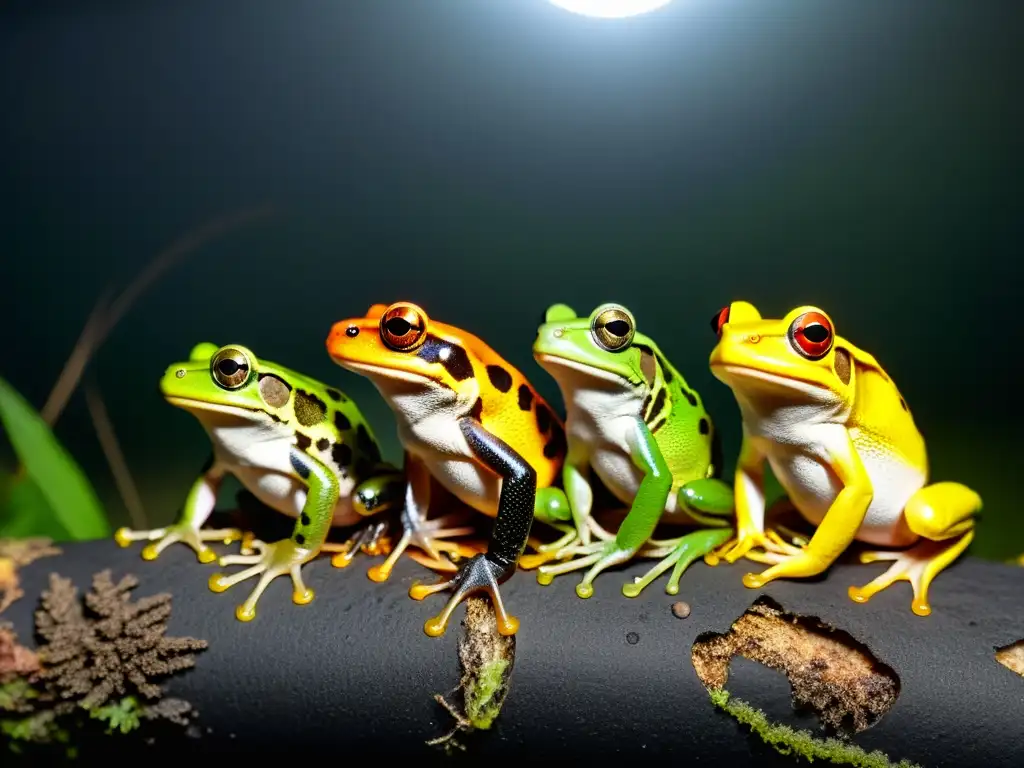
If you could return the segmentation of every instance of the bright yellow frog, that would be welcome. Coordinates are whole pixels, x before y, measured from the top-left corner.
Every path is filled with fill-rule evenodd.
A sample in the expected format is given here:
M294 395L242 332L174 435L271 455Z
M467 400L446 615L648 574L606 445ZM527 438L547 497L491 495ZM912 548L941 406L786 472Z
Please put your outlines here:
M929 615L928 588L933 579L963 552L973 538L974 518L983 503L977 493L962 484L947 481L928 485L929 471L925 443L900 392L874 357L835 333L832 321L821 309L803 305L780 319L762 319L755 306L739 300L721 311L711 322L720 339L710 356L711 372L732 389L743 417L743 440L734 481L738 537L705 559L713 566L720 556L731 563L743 556L773 565L761 574L746 574L744 585L755 589L777 578L814 576L826 570L855 539L876 546L910 549L864 553L861 562L896 561L885 573L864 587L848 590L853 601L864 602L899 579L909 580L914 590L913 613ZM792 546L764 525L763 463L766 459L795 508L817 529L805 547Z

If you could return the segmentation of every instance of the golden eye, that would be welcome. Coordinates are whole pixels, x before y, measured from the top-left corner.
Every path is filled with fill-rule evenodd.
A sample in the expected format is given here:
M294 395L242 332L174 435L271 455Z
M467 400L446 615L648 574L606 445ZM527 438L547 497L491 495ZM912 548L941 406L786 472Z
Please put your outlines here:
M211 372L217 384L224 388L231 390L239 388L248 381L251 370L251 366L247 355L239 349L227 347L220 350L211 360Z
M380 322L380 334L381 338L387 346L398 351L410 351L421 343L426 333L427 323L426 315L416 306L404 303L400 303L391 306L382 314Z
M631 316L621 309L612 308L602 311L595 319L592 326L593 336L600 346L609 351L618 351L627 347L632 340L635 330Z

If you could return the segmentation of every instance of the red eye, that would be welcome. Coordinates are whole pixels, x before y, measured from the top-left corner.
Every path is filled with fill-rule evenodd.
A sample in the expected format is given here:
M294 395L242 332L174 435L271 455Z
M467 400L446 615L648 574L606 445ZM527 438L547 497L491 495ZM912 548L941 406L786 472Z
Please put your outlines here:
M710 323L713 331L717 336L721 336L722 327L729 321L730 307L725 307L715 314Z
M831 348L834 338L833 328L828 318L817 312L808 312L795 319L789 330L789 337L794 347L800 354L809 359L819 359L828 353Z

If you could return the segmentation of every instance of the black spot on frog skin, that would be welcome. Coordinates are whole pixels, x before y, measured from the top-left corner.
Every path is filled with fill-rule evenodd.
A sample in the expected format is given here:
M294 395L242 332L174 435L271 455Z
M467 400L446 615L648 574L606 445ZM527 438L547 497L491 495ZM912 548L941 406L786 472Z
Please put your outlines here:
M374 463L380 462L381 458L379 447L375 441L370 435L365 425L361 423L357 429L357 447L368 460Z
M560 455L564 455L567 449L567 445L564 431L556 423L553 427L550 437L543 450L543 455L550 460L554 459Z
M331 450L331 455L334 462L341 468L345 468L351 465L353 456L353 452L350 446L344 443L339 442L334 444Z
M307 435L300 432L296 432L296 444L299 449L304 451L308 449L312 443L311 438Z
M691 407L695 407L698 403L696 395L691 391L685 388L681 388L682 393Z
M653 434L655 433L667 423L667 419L660 415L649 427L650 432Z
M546 434L551 425L553 418L551 411L547 406L541 403L538 403L536 409L536 419L539 430L541 434Z
M440 363L455 381L463 381L474 377L474 372L468 355L462 348L431 335L427 335L426 339L417 352L417 356L429 363Z
M298 533L294 535L294 540L299 546L303 546L305 542L305 538L303 534Z
M700 434L705 435L709 434L710 430L710 424L706 417L702 417L699 422L699 430Z
M299 424L307 427L323 422L326 417L327 405L313 394L300 390L296 390L294 400L294 411Z
M470 411L469 416L476 421L481 421L483 408L483 403L481 398L477 398Z
M336 411L334 415L334 425L339 432L348 432L352 427L351 421L349 419L342 411Z
M900 403L901 407L905 412L909 412L909 410L908 406L903 397L900 397Z
M330 445L330 441L326 438L319 438L316 443L316 446L319 451L325 451Z
M311 522L310 518L306 513L302 513L300 517L300 521L303 526L309 526Z
M304 480L308 479L310 472L308 465L302 460L301 455L295 452L292 452L290 458L291 464L296 473Z
M523 383L518 387L518 406L520 410L525 412L530 410L534 396L527 384Z
M648 412L648 417L655 414L661 414L662 409L664 408L666 396L666 391L665 387L662 387L655 396L653 404L649 413Z
M333 400L337 402L345 402L347 399L340 391L334 388L329 387L325 390L328 396Z
M511 388L513 381L511 374L501 366L495 365L489 365L485 368L492 385L502 393L507 393Z

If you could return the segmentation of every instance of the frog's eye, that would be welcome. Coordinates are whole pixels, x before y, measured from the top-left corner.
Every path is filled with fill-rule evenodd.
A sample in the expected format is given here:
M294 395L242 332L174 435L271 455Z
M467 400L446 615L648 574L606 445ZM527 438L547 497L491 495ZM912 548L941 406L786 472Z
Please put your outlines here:
M425 336L427 325L427 320L425 316L417 307L407 304L396 304L391 307L381 316L380 325L380 337L388 347L400 351L410 351L419 345Z
M245 384L249 377L251 370L250 362L246 354L240 350L228 347L223 349L216 354L211 361L211 372L218 385L227 389L236 389Z
M592 327L592 334L599 345L609 351L618 351L627 347L631 341L635 331L632 319L627 313L620 309L611 308L603 311L595 318Z
M730 311L730 307L725 307L713 316L711 320L711 327L716 336L721 337L722 329L725 324L729 322Z
M809 359L819 359L825 356L831 349L834 339L834 332L830 320L822 314L817 312L808 312L801 315L794 320L789 329L789 340L798 353Z

